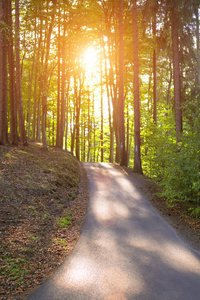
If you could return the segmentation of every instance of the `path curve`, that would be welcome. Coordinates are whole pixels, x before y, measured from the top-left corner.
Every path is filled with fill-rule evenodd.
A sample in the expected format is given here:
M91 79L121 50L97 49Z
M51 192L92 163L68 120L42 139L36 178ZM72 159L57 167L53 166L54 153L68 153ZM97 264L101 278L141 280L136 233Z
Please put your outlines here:
M90 192L89 204L86 219L79 239L73 251L50 278L33 293L29 296L28 300L153 300L200 300L200 253L193 250L180 239L174 230L163 219L148 201L138 187L137 180L116 165L105 163L83 163L88 175Z

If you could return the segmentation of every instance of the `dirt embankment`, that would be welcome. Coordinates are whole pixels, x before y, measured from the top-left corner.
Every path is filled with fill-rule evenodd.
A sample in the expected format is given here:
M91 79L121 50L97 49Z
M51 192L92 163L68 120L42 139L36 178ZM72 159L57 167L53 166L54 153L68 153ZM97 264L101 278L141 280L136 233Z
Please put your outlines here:
M51 147L47 152L38 144L31 143L28 147L8 147L0 146L0 205L1 209L0 224L0 299L22 299L33 289L42 283L56 268L72 250L79 236L81 227L85 217L87 206L88 194L87 177L83 168L71 154Z

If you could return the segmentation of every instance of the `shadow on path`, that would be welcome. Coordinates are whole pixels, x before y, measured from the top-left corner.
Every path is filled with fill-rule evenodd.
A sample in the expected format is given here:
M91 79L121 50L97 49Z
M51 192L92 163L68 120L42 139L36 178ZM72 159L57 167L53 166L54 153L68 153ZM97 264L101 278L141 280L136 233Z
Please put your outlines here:
M83 163L89 177L90 196L89 205L86 218L81 235L73 251L52 276L37 290L29 296L27 300L91 300L131 300L135 299L142 300L173 300L177 299L184 300L200 300L200 254L190 248L180 240L176 233L158 214L137 187L137 181L120 168L112 164L102 163Z

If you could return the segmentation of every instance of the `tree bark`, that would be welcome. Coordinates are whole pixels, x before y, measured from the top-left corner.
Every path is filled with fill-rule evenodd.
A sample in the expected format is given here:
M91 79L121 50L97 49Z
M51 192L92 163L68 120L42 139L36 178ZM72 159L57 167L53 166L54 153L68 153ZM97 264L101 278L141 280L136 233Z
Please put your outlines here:
M5 25L6 7L6 1L4 0L0 0L0 143L1 145L5 145L8 141L7 128L7 64L6 53L6 42L5 29L3 26L3 22Z
M58 70L57 93L57 127L56 142L56 146L60 148L61 148L61 144L60 129L60 78L61 70L60 72L61 66L61 44L60 40L61 36L60 31L60 7L59 7L58 24Z
M53 7L53 11L50 25L49 25L47 37L46 46L46 53L44 69L43 80L43 88L42 107L42 138L43 148L46 149L47 149L46 127L47 106L47 99L48 89L47 85L48 81L48 65L50 49L50 41L53 28L54 21L55 15L55 7Z
M138 45L138 38L137 17L137 7L136 0L134 0L133 3L133 32L134 52L134 171L138 173L142 174L141 158L140 141L140 109L139 88L139 66Z
M197 43L196 41L197 45L197 81L198 87L200 90L200 41L199 34L200 36L199 25L199 12L198 14L199 9L199 5L197 4L196 3L194 10L196 18L196 37Z
M127 166L127 161L125 147L125 136L124 115L124 52L123 31L123 0L119 0L119 50L119 119L120 139L120 165L123 166Z
M154 83L153 90L153 119L155 124L157 125L157 51L156 46L155 46L154 45L153 56L153 79ZM154 44L156 45L156 11L154 13L152 28L153 26L153 30Z
M10 140L12 145L18 145L17 135L17 105L16 101L15 82L15 78L14 73L15 75L14 69L15 71L14 63L13 42L12 21L12 15L11 0L7 0L7 15L8 35L8 42L7 40L8 46L8 53L9 73L9 82L10 102L10 130L11 136Z
M176 132L176 136L177 142L180 142L182 131L183 131L182 126L182 119L181 98L181 86L180 65L179 50L178 29L177 22L178 18L178 14L176 10L175 4L172 0L171 3L171 9L170 13L171 23L172 41L173 53L173 65L174 85L174 92L175 110L175 114Z
M103 70L102 66L103 60L103 53L102 53L103 51L101 46L100 53L100 72L101 84L100 82L101 86L101 129L100 140L101 156L101 162L103 162L104 158L103 139L103 133L104 135L103 128L104 115L103 112Z
M21 142L24 144L22 145L27 145L27 139L26 135L24 122L23 105L22 101L21 82L21 75L20 56L20 44L19 46L20 38L20 30L19 11L19 0L15 0L15 24L16 36L15 43L16 63L16 91L18 107L19 123L20 134Z

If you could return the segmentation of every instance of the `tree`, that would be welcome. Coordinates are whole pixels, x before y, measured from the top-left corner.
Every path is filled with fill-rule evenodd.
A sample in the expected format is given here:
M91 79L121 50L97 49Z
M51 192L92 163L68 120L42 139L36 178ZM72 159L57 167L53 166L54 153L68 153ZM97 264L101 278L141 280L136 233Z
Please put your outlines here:
M20 56L20 44L19 46L20 38L20 24L19 19L20 21L19 4L19 0L15 0L15 36L16 34L15 43L16 63L16 93L18 105L19 124L21 143L22 141L23 145L27 145L27 139L25 131L24 121L23 108L22 100L21 83L21 75Z
M177 22L179 18L178 17L178 11L176 6L177 6L174 1L170 1L170 10L171 26L172 38L173 58L173 64L174 84L174 90L175 110L175 118L176 128L177 142L181 141L180 140L183 129L182 128L182 118L181 97L181 86L180 65L179 50L178 29Z
M6 29L5 18L7 14L6 13L6 0L0 0L0 144L4 145L6 144L8 140L7 131L7 63L6 54L7 56L6 49L6 35L5 33Z
M119 120L120 140L120 150L121 148L120 155L120 165L122 166L126 166L127 164L127 160L125 148L125 136L124 115L124 55L123 34L123 0L120 0L119 3Z
M140 139L140 109L139 88L139 67L138 46L138 38L137 17L137 5L136 0L134 0L133 3L133 28L134 58L134 171L138 173L142 174L141 158Z
M153 29L153 33L154 43L155 45L153 51L153 79L154 83L153 90L153 104L154 102L153 109L153 119L155 124L157 125L157 55L156 38L156 31L157 33L156 26L156 15L158 3L158 1L156 0L154 2L153 10L154 12L152 25Z
M12 20L12 15L11 0L5 2L7 2L7 15L8 35L7 44L8 50L8 54L9 74L9 84L10 104L10 121L11 143L12 145L16 145L18 144L17 135L17 105L16 101L15 82L14 62L13 43Z

